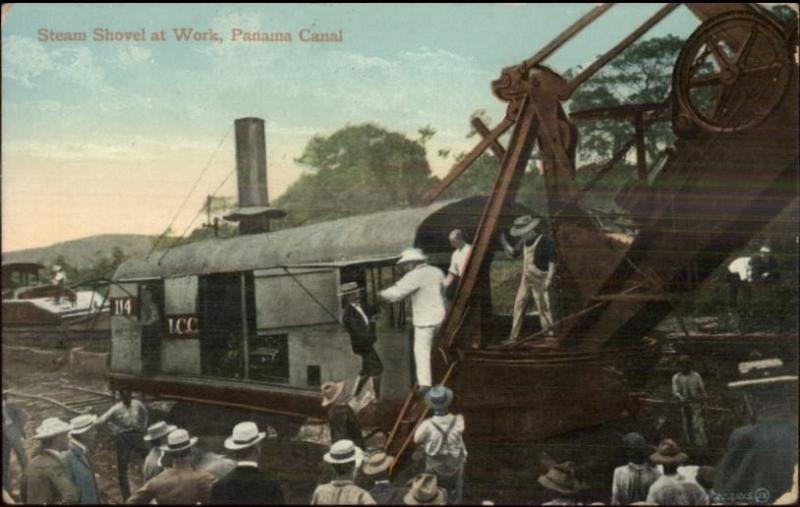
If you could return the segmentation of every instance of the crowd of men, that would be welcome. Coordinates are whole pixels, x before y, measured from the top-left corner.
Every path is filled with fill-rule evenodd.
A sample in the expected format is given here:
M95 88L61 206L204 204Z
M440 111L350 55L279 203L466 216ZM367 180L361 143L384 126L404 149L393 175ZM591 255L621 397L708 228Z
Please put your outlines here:
M344 309L342 323L350 335L353 352L360 356L362 366L351 393L345 390L345 380L325 383L321 388L322 407L327 407L331 446L321 459L330 466L331 480L317 486L308 502L317 505L453 505L464 503L465 473L468 453L463 437L467 423L463 415L450 411L456 395L448 386L434 385L429 364L434 337L469 261L471 247L458 229L448 236L454 251L447 274L429 263L421 249L405 249L398 262L405 272L400 281L378 293L379 302L390 303L411 299L414 333L414 353L418 399L427 404L433 414L415 427L413 440L418 448L416 466L420 472L404 482L393 481L396 459L362 433L357 413L368 401L365 392L379 398L383 363L374 348L376 310L362 299L363 288L353 281L341 286ZM285 487L259 466L265 432L250 420L235 425L223 443L227 456L202 450L188 430L162 421L149 424L147 407L125 390L119 393L121 400L100 416L83 413L68 422L52 416L43 420L31 438L40 442L38 453L29 461L25 449L25 414L7 400L3 391L3 500L12 503L9 469L12 450L23 472L19 501L36 504L96 504L113 500L100 495L92 455L96 447L98 427L109 424L113 436L121 501L130 504L285 504ZM797 420L789 402L797 393L797 376L786 372L780 359L758 359L740 364L741 379L728 385L743 392L752 422L731 433L726 454L715 467L695 465L687 451L707 447L703 413L708 396L700 374L692 369L690 358L682 357L672 382L673 401L680 409L683 435L666 435L655 447L639 433L628 433L622 440L627 463L621 463L609 478L610 487L606 495L592 491L581 477L581 463L552 461L537 480L547 505L610 504L690 505L795 502L796 498L797 452ZM500 242L510 257L523 256L523 270L514 308L513 324L509 341L518 341L529 302L535 300L543 333L552 332L556 326L548 294L557 270L554 242L540 229L541 219L525 215L516 219L510 233L518 241L513 246L502 233ZM132 492L127 475L133 454L143 456L141 487Z
M113 501L102 496L97 485L98 472L92 461L99 426L112 422L122 500L129 504L285 504L285 487L260 468L261 443L268 435L250 420L236 424L224 442L227 457L198 449L198 437L163 420L147 426L147 409L123 391L121 401L99 417L83 413L67 422L53 416L43 420L31 438L40 442L39 450L29 462L19 441L25 437L19 425L25 415L11 403L6 403L4 391L4 502L13 502L8 471L12 449L24 470L20 492L23 504L93 504ZM790 402L797 389L797 376L787 373L780 359L759 359L739 364L741 378L728 386L745 394L752 422L733 431L725 454L715 467L696 465L687 452L705 443L697 441L698 431L691 409L685 416L685 436L664 439L655 447L639 433L628 433L622 438L626 463L622 463L612 472L608 496L592 492L581 476L581 463L553 461L537 481L546 505L570 505L589 504L635 505L782 504L797 502L797 421ZM341 382L326 383L322 388L322 405L330 407L331 446L321 459L330 466L331 480L318 485L308 501L316 505L455 505L464 502L464 475L468 453L464 443L465 417L450 410L455 394L447 386L435 385L422 396L433 414L416 427L413 439L419 450L418 474L402 482L393 481L395 459L379 446L368 446L350 402L353 398ZM683 360L673 382L676 399L705 395L702 380ZM127 472L131 451L150 445L142 466L143 485L129 494ZM689 396L685 383L702 393Z

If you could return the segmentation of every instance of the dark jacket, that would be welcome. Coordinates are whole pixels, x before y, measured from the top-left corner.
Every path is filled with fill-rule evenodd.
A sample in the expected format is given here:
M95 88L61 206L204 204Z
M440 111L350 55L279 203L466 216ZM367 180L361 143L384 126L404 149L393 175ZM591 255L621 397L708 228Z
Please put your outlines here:
M61 454L68 474L71 480L79 489L79 504L96 504L100 503L97 484L91 460L84 452L81 448L72 442L70 442L69 449Z
M350 304L345 304L343 319L343 324L350 335L352 349L354 353L359 354L367 351L372 347L376 340L375 326L373 322L365 322L364 318L359 311ZM368 305L362 303L361 307L369 320L375 313L374 309Z
M380 483L376 483L370 491L370 494L378 505L404 505L404 496L408 489L392 485L390 482L382 482Z
M738 428L730 435L727 452L716 467L714 490L727 504L729 498L748 499L747 495L757 491L767 493L766 497L758 498L758 503L771 503L792 487L792 477L797 457L797 426L787 420L774 419L760 421L755 424Z
M364 450L364 444L360 426L357 420L356 415L352 408L346 404L333 404L329 411L328 420L331 438L331 442L336 442L343 439L348 439L354 442L354 444Z
M212 486L210 504L235 505L240 504L249 505L280 505L285 504L283 493L279 484L257 469L250 466L237 466L233 471L218 481Z

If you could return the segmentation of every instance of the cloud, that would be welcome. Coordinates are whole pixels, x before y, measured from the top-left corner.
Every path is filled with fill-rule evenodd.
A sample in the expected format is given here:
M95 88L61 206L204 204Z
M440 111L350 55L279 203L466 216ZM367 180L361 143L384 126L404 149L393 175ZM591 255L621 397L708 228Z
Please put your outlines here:
M127 67L147 61L151 63L155 61L152 57L152 52L150 49L135 45L126 45L118 48L118 60L122 66Z
M54 68L54 63L43 44L30 38L13 35L5 38L3 45L2 71L4 75L28 88L33 86L31 80Z

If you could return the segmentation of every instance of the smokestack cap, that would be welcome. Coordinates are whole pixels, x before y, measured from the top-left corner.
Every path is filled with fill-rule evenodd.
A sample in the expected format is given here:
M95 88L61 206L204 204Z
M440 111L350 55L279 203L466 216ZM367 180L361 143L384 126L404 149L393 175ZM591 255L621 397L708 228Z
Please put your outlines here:
M268 219L278 219L286 216L287 212L281 209L265 206L251 206L249 207L242 207L235 210L231 213L223 217L226 221L239 221L259 217L264 217Z

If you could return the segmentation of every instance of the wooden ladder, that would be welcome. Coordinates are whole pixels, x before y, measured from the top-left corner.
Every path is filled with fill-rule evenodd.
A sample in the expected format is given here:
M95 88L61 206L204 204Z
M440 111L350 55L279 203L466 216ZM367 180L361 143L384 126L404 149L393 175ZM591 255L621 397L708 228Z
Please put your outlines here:
M416 384L409 392L392 428L384 446L384 451L395 458L389 470L391 476L394 472L395 468L400 464L412 442L414 434L419 426L429 413L429 408L422 397L417 394L418 384ZM454 361L449 366L438 385L446 385L458 362Z

